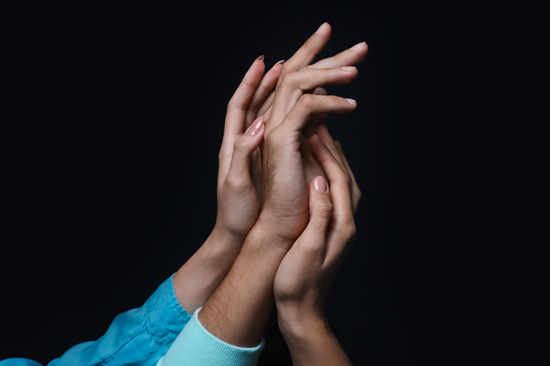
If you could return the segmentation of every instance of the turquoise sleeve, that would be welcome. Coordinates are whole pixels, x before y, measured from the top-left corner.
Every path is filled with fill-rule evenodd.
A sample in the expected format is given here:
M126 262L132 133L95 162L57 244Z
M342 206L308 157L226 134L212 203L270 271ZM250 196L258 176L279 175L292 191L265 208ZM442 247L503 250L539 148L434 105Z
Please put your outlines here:
M43 366L37 362L28 359L18 358L9 358L11 359L7 359L0 361L0 366Z
M191 317L181 306L176 298L172 276L158 288L140 308L133 309L118 315L113 321L103 336L97 340L77 345L67 351L59 358L51 362L47 366L106 365L110 366L135 365L145 366L154 364L164 355Z
M199 321L198 316L200 309L198 309L193 316L187 325L176 339L166 354L157 364L158 366L255 366L265 343L263 339L259 345L255 347L249 348L240 347L229 344L217 338L206 330Z
M172 276L163 282L141 307L133 309L118 315L112 322L103 336L95 340L75 345L58 358L50 362L47 366L93 366L98 365L111 366L128 365L153 366L167 351L191 317L180 305L175 294ZM37 362L20 358L13 358L0 361L0 366L41 366Z

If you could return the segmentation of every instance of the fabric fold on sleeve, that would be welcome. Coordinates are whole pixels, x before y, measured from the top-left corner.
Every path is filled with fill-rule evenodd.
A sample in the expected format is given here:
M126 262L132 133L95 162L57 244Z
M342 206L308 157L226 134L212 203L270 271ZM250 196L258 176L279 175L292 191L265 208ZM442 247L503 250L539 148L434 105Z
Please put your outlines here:
M60 357L50 362L48 366L103 365L116 366L121 365L155 365L171 346L191 317L180 305L175 294L172 276L163 282L141 307L133 309L118 315L112 322L104 335L97 340L83 343L76 345L67 351Z

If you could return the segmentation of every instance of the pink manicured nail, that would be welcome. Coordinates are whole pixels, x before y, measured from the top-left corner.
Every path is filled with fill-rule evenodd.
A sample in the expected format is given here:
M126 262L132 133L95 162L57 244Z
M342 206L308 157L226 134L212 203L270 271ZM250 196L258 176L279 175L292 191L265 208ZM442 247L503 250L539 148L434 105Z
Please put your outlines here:
M260 116L252 123L246 131L245 133L250 135L253 136L258 135L260 132L263 126L263 116Z
M328 28L328 23L326 22L322 24L315 33L316 34L321 34L325 32Z
M356 51L361 49L366 46L366 42L361 42L357 44L350 48L348 49L351 50Z
M259 56L256 60L264 61L264 57L265 59L264 55L260 55L262 56Z
M345 66L340 68L343 70L346 71L351 71L356 69L356 67L354 66Z
M278 61L276 64L281 64L285 62L284 58L283 60Z
M329 190L329 188L328 183L324 177L320 176L319 176L315 178L313 182L315 191L320 192L328 192Z
M357 104L356 100L350 98L346 98L346 101L350 104L355 105Z

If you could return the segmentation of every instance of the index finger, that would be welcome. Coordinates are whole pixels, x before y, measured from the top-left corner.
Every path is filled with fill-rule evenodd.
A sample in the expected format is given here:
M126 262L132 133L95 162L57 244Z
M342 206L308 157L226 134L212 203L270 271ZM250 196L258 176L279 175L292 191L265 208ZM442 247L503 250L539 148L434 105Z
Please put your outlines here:
M293 56L284 63L281 76L288 72L297 71L309 65L322 50L329 41L331 33L331 27L329 23L325 22L318 29L314 34L310 36L302 46L295 52Z

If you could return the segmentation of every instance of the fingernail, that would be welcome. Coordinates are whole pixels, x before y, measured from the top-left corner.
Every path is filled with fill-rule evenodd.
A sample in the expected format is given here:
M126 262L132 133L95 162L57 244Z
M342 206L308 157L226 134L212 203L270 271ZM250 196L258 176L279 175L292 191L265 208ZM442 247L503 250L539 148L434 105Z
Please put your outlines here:
M354 66L345 66L340 68L343 70L346 71L351 71L356 69L356 67Z
M283 60L278 61L276 64L281 64L285 62L284 58Z
M319 176L314 179L314 187L315 191L320 192L328 192L329 190L329 188L328 183L324 177L320 176Z
M354 105L358 104L357 103L356 100L350 98L346 98L346 100L349 104Z
M325 32L328 28L328 23L326 22L324 23L319 27L315 33L316 34L321 34Z
M264 57L265 59L264 55L260 55L262 56L259 56L256 60L264 61Z
M361 49L366 46L366 42L361 42L357 44L350 48L348 49L351 50L356 51Z
M254 136L259 134L263 126L263 116L260 116L252 123L246 131L245 133L249 135Z

